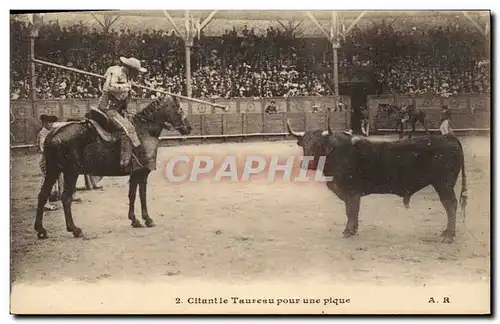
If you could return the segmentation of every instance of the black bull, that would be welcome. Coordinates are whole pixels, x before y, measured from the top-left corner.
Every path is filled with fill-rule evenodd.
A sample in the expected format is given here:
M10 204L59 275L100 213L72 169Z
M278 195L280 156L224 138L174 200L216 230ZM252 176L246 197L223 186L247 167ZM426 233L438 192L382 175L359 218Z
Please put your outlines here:
M294 132L287 121L288 132L298 139L298 145L302 147L304 156L314 157L313 162L309 164L309 169L316 169L318 159L322 156L326 157L323 172L325 176L333 178L327 183L327 187L346 204L347 223L343 234L347 237L357 234L358 226L358 219L361 197L372 194L395 194L403 198L404 205L408 208L411 196L425 187L432 185L437 192L447 214L447 228L442 232L443 242L451 243L455 237L457 202L454 189L460 170L462 174L462 188L460 196L461 207L464 218L467 195L467 188L463 149L458 139L452 135L426 135L421 137L388 142L374 142L367 139L355 137L344 132L320 131Z
M130 176L129 187L129 218L133 227L142 227L141 222L135 218L134 206L138 186L141 205L142 217L147 227L151 227L155 225L148 213L146 199L146 193L147 179L150 172L156 169L156 158L158 146L158 139L163 128L168 128L172 126L182 134L189 134L191 130L189 122L184 114L176 97L166 96L157 99L133 116L132 121L136 129L141 144L127 169L120 169L120 145L118 139L112 135L112 129L108 128L111 134L102 129L111 125L102 114L97 113L82 122L72 122L55 129L48 134L44 143L44 153L47 171L38 199L36 218L34 227L39 238L47 238L47 233L43 226L43 210L49 196L51 188L62 172L64 176L64 190L61 198L64 211L67 231L72 232L75 237L82 236L82 230L76 226L73 220L71 208L71 199L75 189L77 179L79 174L86 174L98 176Z

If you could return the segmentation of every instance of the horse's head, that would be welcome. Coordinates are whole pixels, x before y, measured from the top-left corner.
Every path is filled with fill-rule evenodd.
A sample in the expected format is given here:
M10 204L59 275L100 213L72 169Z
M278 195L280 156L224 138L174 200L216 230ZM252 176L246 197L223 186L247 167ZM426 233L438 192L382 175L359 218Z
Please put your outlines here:
M166 95L160 97L143 110L151 116L153 120L159 122L172 125L175 130L179 131L183 135L188 135L191 131L191 126L189 122L180 105L178 98L173 96Z

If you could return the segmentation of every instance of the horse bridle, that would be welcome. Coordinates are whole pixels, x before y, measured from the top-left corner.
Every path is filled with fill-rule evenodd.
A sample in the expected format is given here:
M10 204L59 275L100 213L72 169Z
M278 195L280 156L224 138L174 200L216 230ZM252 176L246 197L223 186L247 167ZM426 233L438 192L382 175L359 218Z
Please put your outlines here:
M160 126L164 129L170 130L173 129L178 131L185 125L175 126L174 126L170 123L166 122L162 122L151 119L146 116L140 116L134 115L134 118L150 123L156 124Z

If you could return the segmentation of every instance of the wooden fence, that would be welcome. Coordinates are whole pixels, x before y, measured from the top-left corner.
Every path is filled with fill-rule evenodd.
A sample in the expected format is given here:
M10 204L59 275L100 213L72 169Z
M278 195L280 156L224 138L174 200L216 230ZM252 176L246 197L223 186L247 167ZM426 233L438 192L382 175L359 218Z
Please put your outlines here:
M212 102L228 105L229 109L225 112L209 106L194 102L181 101L181 105L187 114L193 128L192 135L226 135L264 133L279 133L286 132L286 118L290 118L293 124L300 129L309 128L317 128L326 129L327 112L330 111L330 118L332 127L343 131L349 127L350 120L349 116L350 102L349 97L341 97L344 109L338 110L335 97L304 97L302 98L268 98L258 99L248 98L226 99L213 99ZM40 128L39 115L44 114L57 115L61 121L70 118L82 118L91 106L96 106L96 100L42 100L36 101L34 109L31 102L26 100L12 100L11 105L11 111L16 119L11 124L11 146L35 144L37 132ZM139 99L131 102L128 109L132 113L139 111L153 100ZM265 113L265 108L269 105L271 100L275 101L277 113L271 114ZM162 136L173 136L179 133L163 131ZM314 108L318 112L313 112Z
M298 130L313 129L326 129L328 111L330 111L330 124L334 130L345 130L350 128L350 98L344 95L340 99L344 108L339 110L335 97L258 98L213 99L210 101L229 106L228 111L224 112L210 106L192 102L180 101L193 127L191 135L196 136L219 137L219 138L258 134L263 135L281 134L286 132L286 119L290 118L293 127ZM439 96L418 96L414 97L391 95L367 96L370 116L371 131L395 129L396 123L395 116L390 117L384 112L379 111L379 103L401 104L414 103L416 107L425 111L428 117L428 128L438 128L442 105L448 105L452 112L452 128L457 129L490 129L490 96L479 94L465 94L449 98L443 98ZM40 127L39 116L44 113L58 116L62 120L69 118L82 118L91 106L96 105L96 100L37 100L34 109L31 101L21 100L11 100L11 111L15 120L10 124L11 146L31 145L35 143L36 134ZM153 100L139 99L129 104L129 110L134 113L144 107ZM263 112L273 99L278 112L273 115ZM162 136L172 138L179 133L163 131Z

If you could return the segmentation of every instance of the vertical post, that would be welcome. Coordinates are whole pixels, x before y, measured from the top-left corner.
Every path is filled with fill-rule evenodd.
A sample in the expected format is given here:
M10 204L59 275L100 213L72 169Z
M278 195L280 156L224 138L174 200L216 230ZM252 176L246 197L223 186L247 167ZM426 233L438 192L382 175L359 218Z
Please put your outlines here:
M186 89L187 97L192 97L192 93L191 76L191 48L186 42L185 49L185 61L186 72Z
M333 11L332 14L331 30L330 41L332 45L333 57L333 67L334 87L335 95L338 99L339 93L339 88L338 65L338 50L339 46L338 31L338 20L337 13Z
M191 73L191 48L193 44L193 39L191 29L191 25L190 14L187 9L185 12L185 26L186 30L185 43L185 58L186 80L186 92L188 97L192 96Z
M36 80L35 61L34 63L35 55L35 38L33 34L30 38L30 55L29 59L30 63L30 73L31 79L30 86L31 96L32 106L32 110L33 118L37 119L36 118Z
M339 85L338 66L338 50L334 43L332 46L333 48L333 70L334 84L334 88L335 94L334 94L338 99L339 93Z

